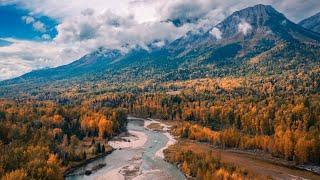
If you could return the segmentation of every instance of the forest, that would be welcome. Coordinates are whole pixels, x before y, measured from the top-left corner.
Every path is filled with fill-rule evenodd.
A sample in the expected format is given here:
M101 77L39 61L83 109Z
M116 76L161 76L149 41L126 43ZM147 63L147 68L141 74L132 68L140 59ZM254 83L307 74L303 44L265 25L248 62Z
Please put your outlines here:
M63 179L64 171L70 167L82 162L97 155L105 153L113 149L107 144L107 140L126 128L126 110L119 108L104 108L94 109L89 107L89 105L76 105L64 106L52 101L15 100L0 100L0 147L0 151L1 155L0 160L0 176L4 179Z
M302 70L298 73L286 72L277 75L261 76L255 75L222 77L160 82L147 81L134 84L109 84L105 83L76 85L69 87L58 87L50 86L46 89L29 94L22 94L17 98L12 99L4 98L0 100L0 141L1 151L0 176L4 179L33 179L62 179L63 172L69 168L88 159L112 150L107 143L112 137L126 130L126 116L148 117L177 122L180 124L174 127L173 132L181 138L209 144L217 148L227 149L232 148L244 150L259 150L278 158L287 160L299 164L320 164L320 142L319 138L320 130L320 69L316 67L309 71ZM221 164L217 158L209 154L205 155L206 162L193 162L199 157L203 157L203 153L191 152L187 148L174 157L167 156L168 160L176 163L180 163L183 171L193 177L202 177L198 179L209 179L213 176L239 177L254 176L240 168ZM201 172L192 167L199 163L206 168ZM211 171L212 166L219 171L215 174L209 174L205 171Z
M166 158L169 162L180 165L180 168L189 179L193 177L198 180L224 179L251 179L255 180L262 179L271 179L270 177L252 173L246 169L222 162L218 154L214 153L207 147L197 144L185 142L180 142L172 146L165 150Z
M140 98L143 100L138 100L132 109L134 113L141 114L145 116L155 116L162 119L175 120L185 122L174 130L183 138L205 142L209 142L214 145L223 148L255 149L264 151L281 158L299 163L320 163L320 140L319 142L320 119L319 77L313 79L304 79L308 76L299 76L282 78L258 79L226 79L215 81L208 80L188 82L176 85L177 90L181 86L189 85L192 90L184 90L178 94L171 92L169 94L145 95Z

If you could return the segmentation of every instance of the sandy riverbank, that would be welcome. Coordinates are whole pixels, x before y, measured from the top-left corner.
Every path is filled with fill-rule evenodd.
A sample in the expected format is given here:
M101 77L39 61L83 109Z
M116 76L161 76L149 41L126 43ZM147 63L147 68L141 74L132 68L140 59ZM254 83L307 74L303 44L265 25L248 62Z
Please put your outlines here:
M169 147L170 145L174 145L177 142L175 138L168 132L171 127L171 126L161 122L154 119L148 118L146 122L145 120L144 126L146 129L153 130L148 127L153 124L159 124L160 127L163 127L161 131L168 139L168 141L165 146L160 149L156 152L155 156L159 158L164 159L164 155L163 151ZM157 130L158 132L158 127Z
M121 180L129 178L136 180L147 179L156 174L161 174L161 171L158 169L147 171L142 171L140 167L141 165L141 157L136 157L131 160L131 164L127 166L119 167L121 168L114 169L105 174L104 173L104 177L112 177L111 180ZM109 143L112 147L117 149L122 148L142 148L148 139L147 135L144 132L132 131L128 131L129 135L126 136L119 140L110 141ZM155 157L159 158L164 159L163 149L164 150L171 145L176 144L176 141L172 135L168 131L170 126L156 120L150 119L144 121L144 128L148 130L153 130L147 127L151 124L156 123L163 127L161 132L169 139L165 146L160 149L155 153Z
M88 169L92 169L96 165L103 162L107 165L98 171L88 176L82 175L69 179L73 180L77 178L82 179L87 179L91 180L98 179L115 180L132 179L136 180L147 179L156 179L163 180L167 179L180 180L184 179L183 174L174 166L165 161L163 157L163 150L175 142L174 138L168 133L169 126L160 121L154 120L148 120L137 118L131 118L128 123L128 132L122 133L107 143L116 150L111 155L78 169L78 172L83 172Z
M148 138L146 134L142 132L134 131L130 130L129 132L128 130L129 135L125 137L122 137L121 140L112 140L108 142L109 145L116 149L123 148L139 148L143 147L143 146L146 142Z

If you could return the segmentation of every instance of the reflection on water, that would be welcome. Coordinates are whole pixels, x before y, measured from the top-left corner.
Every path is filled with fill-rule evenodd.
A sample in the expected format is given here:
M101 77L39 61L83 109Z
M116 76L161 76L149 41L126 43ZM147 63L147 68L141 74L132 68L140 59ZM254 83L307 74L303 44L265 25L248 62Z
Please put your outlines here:
M160 149L166 145L168 138L160 132L156 132L147 130L143 127L145 121L136 119L134 120L130 120L126 129L130 130L144 132L148 136L148 140L142 148L134 149L129 148L118 150L116 150L111 154L90 163L76 170L73 174L83 174L84 170L89 170L96 166L100 164L106 164L106 166L99 170L88 176L84 175L72 176L66 178L67 180L82 179L112 179L108 177L103 176L112 170L127 166L128 166L129 170L133 164L138 165L143 175L139 176L143 179L171 179L176 180L185 179L183 174L176 167L169 163L159 158L155 157L155 153ZM136 176L135 173L132 177Z

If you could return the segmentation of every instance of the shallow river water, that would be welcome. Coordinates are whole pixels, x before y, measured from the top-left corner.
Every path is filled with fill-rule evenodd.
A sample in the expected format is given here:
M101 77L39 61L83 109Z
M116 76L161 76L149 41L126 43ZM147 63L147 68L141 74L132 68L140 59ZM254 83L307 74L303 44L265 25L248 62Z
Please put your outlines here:
M143 179L162 180L162 179L169 180L176 180L185 179L185 178L181 171L175 166L165 161L161 158L156 156L156 152L165 147L169 139L162 132L158 132L146 129L144 126L144 120L140 119L135 119L131 118L128 123L127 129L130 131L135 131L145 133L147 137L147 141L142 147L134 148L126 148L118 149L114 151L110 154L102 158L96 160L78 169L74 172L74 176L70 176L66 178L67 180L90 179L104 179L113 180L124 179L124 177L120 174L125 174L125 179ZM90 175L83 175L85 171L91 169L100 164L106 164L106 166L99 170L94 172ZM75 175L77 174L83 174L81 175ZM123 173L118 173L120 171Z

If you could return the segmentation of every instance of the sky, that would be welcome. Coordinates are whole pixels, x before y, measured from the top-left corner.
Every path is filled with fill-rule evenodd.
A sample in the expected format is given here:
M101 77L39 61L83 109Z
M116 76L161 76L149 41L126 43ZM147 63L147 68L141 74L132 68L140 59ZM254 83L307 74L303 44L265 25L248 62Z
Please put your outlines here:
M152 43L159 46L183 36L186 32L200 28L210 29L235 11L258 4L271 5L292 21L296 23L320 11L320 0L230 0L226 1L216 0L89 0L0 0L0 80L10 79L39 68L54 67L66 64L78 59L100 47L119 49L125 51L136 46L146 47ZM211 33L219 38L219 31L212 29ZM174 23L178 20L180 24Z

